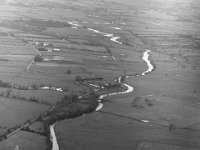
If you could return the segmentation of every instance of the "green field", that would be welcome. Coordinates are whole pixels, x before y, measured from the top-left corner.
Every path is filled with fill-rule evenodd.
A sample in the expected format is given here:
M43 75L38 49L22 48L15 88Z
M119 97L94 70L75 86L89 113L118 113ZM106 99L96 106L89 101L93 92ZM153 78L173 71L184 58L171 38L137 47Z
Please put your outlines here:
M0 139L0 149L11 150L17 146L21 149L39 150L50 149L51 145L49 133L49 125L55 122L55 132L60 150L71 149L84 150L97 149L102 150L111 149L127 150L131 149L138 150L191 150L200 149L200 136L199 132L200 126L199 108L200 70L200 53L199 2L194 0L138 0L94 0L56 0L1 0L0 5ZM98 112L94 112L98 104L97 97L102 94L127 90L124 82L135 89L131 93L109 96L102 100L103 108ZM144 58L144 51L150 50L148 59L154 67L153 71L144 76L140 75L150 68ZM129 76L120 83L116 79L120 76Z

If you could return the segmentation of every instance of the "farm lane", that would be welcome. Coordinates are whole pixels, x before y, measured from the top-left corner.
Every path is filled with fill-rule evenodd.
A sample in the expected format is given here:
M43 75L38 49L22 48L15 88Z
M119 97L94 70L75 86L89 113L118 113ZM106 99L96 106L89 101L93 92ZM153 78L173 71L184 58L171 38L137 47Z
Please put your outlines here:
M27 66L26 70L29 71L31 66L32 66L35 61L34 58L28 66ZM40 57L42 55L33 45L29 44L38 54Z
M38 54L40 57L42 55L34 46L30 44L30 45Z

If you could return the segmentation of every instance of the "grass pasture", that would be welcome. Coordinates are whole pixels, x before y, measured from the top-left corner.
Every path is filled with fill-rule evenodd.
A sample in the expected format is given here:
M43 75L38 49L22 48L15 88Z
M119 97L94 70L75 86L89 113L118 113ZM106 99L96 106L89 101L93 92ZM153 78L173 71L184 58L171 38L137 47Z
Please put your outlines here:
M37 134L32 133L23 131L21 131L19 132L8 139L5 139L7 140L1 142L0 145L0 149L5 150L12 150L16 148L17 145L20 148L18 149L22 149L26 150L24 149L35 150L39 149L42 150L46 150L46 137L37 135Z
M1 110L0 108L1 114L1 120L0 122L1 126L5 126L6 127L11 128L15 126L24 124L27 120L30 120L36 118L42 113L48 109L49 109L49 106L42 105L40 104L27 102L9 98L2 98L1 96L0 100L0 104Z

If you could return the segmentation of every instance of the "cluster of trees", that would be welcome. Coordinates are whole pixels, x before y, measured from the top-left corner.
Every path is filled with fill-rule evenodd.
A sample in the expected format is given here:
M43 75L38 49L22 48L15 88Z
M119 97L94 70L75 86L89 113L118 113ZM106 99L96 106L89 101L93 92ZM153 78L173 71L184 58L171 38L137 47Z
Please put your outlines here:
M41 88L42 87L44 87L44 83L43 85L42 83L38 85L36 84L32 84L30 87L26 86L19 85L13 84L15 85L11 85L10 82L7 82L0 80L0 87L5 88L12 88L20 90L37 90ZM52 87L50 84L48 87Z
M28 132L30 132L44 136L46 136L48 135L44 132L35 131L35 130L29 128L31 127L27 126L21 129Z
M58 102L56 107L53 111L48 114L46 115L48 116L43 117L43 121L48 124L52 124L57 121L66 119L67 118L71 118L79 116L83 114L91 112L95 110L98 104L97 100L99 96L94 93L91 93L87 96L83 98L85 99L79 99L78 96L73 94L65 96L60 102Z
M116 83L112 84L104 85L104 89L105 88L109 90L110 89L114 89L122 87L121 86L121 84L119 83Z
M38 97L37 99L35 96L29 97L31 98L20 97L19 95L17 96L14 95L9 98L11 98L21 100L29 101L39 103L40 102ZM6 97L7 97L7 96L6 95Z
M0 80L0 87L7 88L13 88L21 90L27 90L30 88L25 86L19 85L14 84L13 86L9 83L11 82L8 82ZM45 85L41 84L39 86L35 84L33 84L31 88L35 90L38 89L40 89L38 88L43 86Z
M43 61L43 59L41 55L36 55L34 58L34 62L39 62Z
M32 90L37 90L41 88L42 87L44 87L44 84L40 83L42 84L38 85L34 83L33 83L31 87ZM47 86L50 87L51 87L51 85Z
M49 51L45 48L37 48L38 51Z
M75 78L75 81L94 81L95 80L102 81L104 79L102 77L92 78L83 78L77 75Z
M80 100L77 95L73 94L69 95L65 95L61 100L62 101L58 101L57 104L58 105L64 105L62 104L68 105L68 104L80 102Z

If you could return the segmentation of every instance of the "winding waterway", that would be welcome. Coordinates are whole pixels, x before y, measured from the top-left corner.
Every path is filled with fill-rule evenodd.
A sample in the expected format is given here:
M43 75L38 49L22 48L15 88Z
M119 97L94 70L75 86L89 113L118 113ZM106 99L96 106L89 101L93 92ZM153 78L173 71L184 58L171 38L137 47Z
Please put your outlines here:
M119 41L117 41L121 38L118 36L114 36L114 34L107 33L99 31L95 29L90 28L86 28L90 31L92 31L96 33L101 34L106 37L110 37L110 40L114 42L122 45L123 43Z
M100 34L106 37L110 37L110 40L114 42L122 45L123 43L118 40L122 37L116 36L113 34L108 33L104 32L102 32L98 30L91 28L87 28L88 31L96 32L94 33ZM82 26L75 22L68 21L68 24L72 25L72 28L76 29L79 28L77 27L82 28ZM121 30L123 28L115 27L110 27L117 30Z
M52 146L52 150L59 150L59 145L58 147L57 139L55 133L55 129L54 131L55 124L51 124L53 125L50 125L50 131L51 135L50 139L51 137Z
M95 110L96 111L98 111L102 109L103 107L102 99L103 99L108 96L111 96L120 94L124 94L131 93L134 89L133 87L125 83L122 83L122 82L121 78L125 76L121 76L117 78L116 81L117 82L122 85L128 88L127 89L127 90L122 92L118 92L110 93L102 95L100 95L99 99L96 101L98 101L98 105ZM154 67L150 61L149 58L151 50L149 50L147 49L143 54L143 55L142 59L147 63L148 69L140 75L146 75L148 73L152 72L154 69ZM89 28L87 28L87 30L100 34L101 34L106 37L109 37L111 41L122 45L123 43L119 41L117 41L121 38L117 36L114 36L114 34L107 33L99 31L95 29ZM52 150L59 150L59 145L58 145L56 136L54 128L55 124L51 125L50 126L50 132L52 144ZM60 88L53 88L53 89L49 87L44 87L40 89L47 90L49 90L64 91ZM71 25L73 25L73 27L82 27L76 23L72 22L67 22ZM133 77L136 75L127 75L126 78ZM140 120L143 122L150 122L147 120ZM116 61L116 58L113 56L112 55L114 61ZM115 29L120 29L121 31L121 28L117 28ZM136 76L140 76L138 73Z
M147 49L148 50L144 52L143 56L143 60L147 63L148 68L149 69L141 74L144 75L153 71L154 70L154 66L152 64L149 59L150 54L148 54L152 51Z
M122 84L127 87L127 90L122 92L118 92L110 93L103 95L100 96L98 102L99 100L99 104L97 108L96 107L96 111L98 111L103 108L103 106L102 99L108 96L111 96L121 94L126 94L131 92L135 89L133 87L125 83L122 83L121 78L122 78L120 75L116 81L121 84ZM147 64L148 68L147 71L143 72L142 75L144 75L153 71L154 67L151 63L149 59L150 54L149 54L151 51L147 49L143 54L143 59ZM132 76L126 76L128 78Z
M105 97L121 94L126 94L131 93L134 89L133 87L127 84L122 82L122 80L121 80L123 76L119 76L121 77L118 77L115 81L125 86L126 88L127 86L127 90L122 92L117 92L105 94L104 95L100 95L98 101L98 105L95 110L96 112L102 109L103 107L102 99L106 98ZM148 73L152 72L154 69L154 67L149 59L150 54L148 54L152 51L147 49L143 54L143 55L142 59L147 63L148 69L141 74L142 75L146 75ZM50 126L50 130L52 145L52 150L59 150L59 146L57 142L57 139L55 134L54 127L55 124L54 124ZM142 122L147 123L150 121L146 120L139 120ZM128 76L124 76L127 78L132 77L132 75ZM139 75L138 75L136 76L141 76Z

